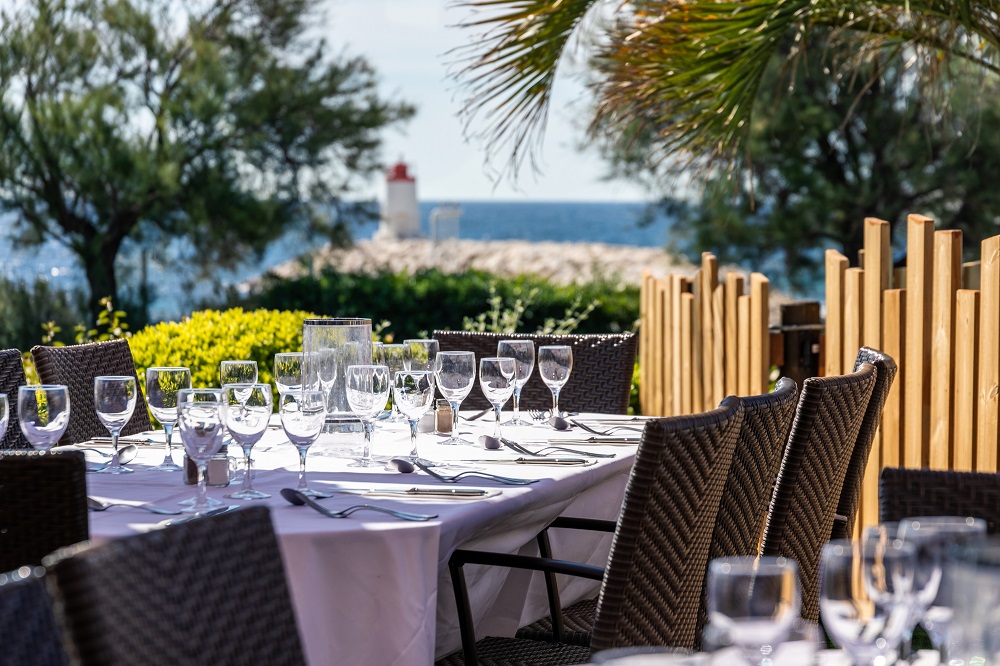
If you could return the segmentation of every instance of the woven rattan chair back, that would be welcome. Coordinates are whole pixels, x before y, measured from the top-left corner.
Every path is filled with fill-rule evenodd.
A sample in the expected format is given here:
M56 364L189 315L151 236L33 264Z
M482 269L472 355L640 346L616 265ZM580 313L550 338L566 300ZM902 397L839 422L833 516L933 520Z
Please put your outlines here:
M648 421L638 448L599 596L590 649L594 651L622 646L665 645L693 649L711 538L720 500L737 442L743 415L739 400L732 397L723 401L718 409L706 413Z
M908 517L929 516L968 516L986 520L988 534L1000 534L1000 474L991 472L976 472L897 468L886 467L881 470L879 489L880 517L882 522L897 521Z
M0 571L10 571L26 565L38 565L46 555L57 549L86 540L89 536L86 497L86 466L83 453L78 451L66 451L55 453L28 451L6 451L0 458Z
M879 351L863 346L859 351L855 366L856 371L864 363L870 363L876 367L876 382L853 450L836 512L837 516L832 531L831 538L836 539L852 538L856 516L869 456L876 432L881 423L885 403L897 372L897 365L891 357Z
M761 551L762 555L783 556L797 560L802 586L802 616L812 622L818 621L818 575L821 548L829 539L848 464L876 379L875 367L865 363L860 370L852 374L805 379L770 505Z
M96 546L85 545L58 552L46 560L58 616L64 627L69 655L84 665L123 666L127 664L214 664L221 666L254 663L277 665L304 664L304 658L277 542L267 507L251 507L115 540Z
M40 381L44 384L63 384L68 386L71 406L70 422L61 444L79 443L97 436L108 436L108 430L98 419L94 405L94 380L96 376L110 375L135 376L137 383L138 397L133 415L120 433L124 436L147 431L152 428L143 394L144 384L137 376L133 358L126 339L61 347L35 346L31 351Z
M16 349L5 349L0 351L0 393L7 394L9 409L9 420L6 432L0 440L0 450L31 448L20 430L17 413L18 389L26 383L25 375L20 351Z
M520 409L546 410L551 408L552 400L551 393L540 377L537 367L537 347L545 345L570 345L573 349L573 367L568 381L560 393L560 409L584 412L627 413L638 341L635 333L554 335L443 331L433 332L443 351L473 351L477 359L496 356L498 341L508 339L524 339L534 341L536 348L536 366L521 392ZM462 403L464 409L487 409L491 405L476 387Z
M24 569L0 575L0 666L63 666L70 663L62 645L60 631L53 612L52 601L47 590L43 568Z

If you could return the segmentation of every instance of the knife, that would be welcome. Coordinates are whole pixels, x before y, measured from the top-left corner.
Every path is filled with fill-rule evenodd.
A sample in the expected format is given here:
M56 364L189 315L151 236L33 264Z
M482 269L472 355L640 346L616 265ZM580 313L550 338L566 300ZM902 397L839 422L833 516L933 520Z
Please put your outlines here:
M570 443L579 444L639 444L641 437L614 437L597 436L585 438L550 439L546 442L550 445L558 445Z
M331 492L359 495L396 495L416 497L484 497L491 492L484 489L454 489L420 488L414 487L406 489L381 489L377 488L337 489Z
M463 460L460 462L484 464L515 464L538 465L585 465L592 464L596 462L585 458L554 458L550 457L526 458L522 458L512 459L492 459L470 460Z

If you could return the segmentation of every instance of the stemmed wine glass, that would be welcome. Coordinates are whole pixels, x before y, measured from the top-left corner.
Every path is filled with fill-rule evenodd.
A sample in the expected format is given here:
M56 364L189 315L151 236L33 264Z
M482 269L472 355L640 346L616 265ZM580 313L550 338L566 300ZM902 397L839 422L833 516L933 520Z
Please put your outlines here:
M410 369L412 356L411 347L405 344L389 344L383 343L375 347L375 364L384 365L389 369L391 382L398 372ZM407 419L401 412L393 396L392 413L388 421L395 422Z
M573 360L572 347L565 345L555 345L551 346L540 346L538 352L538 362L539 372L545 384L549 387L553 397L553 404L551 416L566 416L559 410L559 393L568 380L573 367Z
M185 367L153 367L146 370L146 396L149 407L153 415L163 427L165 435L165 451L162 463L151 469L166 472L179 471L183 468L173 461L171 443L173 430L177 419L177 394L180 389L191 388L191 376L190 369Z
M130 473L134 470L121 465L118 454L118 441L121 431L133 415L137 399L136 379L131 376L97 376L94 381L94 400L97 417L110 432L112 440L113 455L109 465L95 470L100 473L117 474Z
M417 424L428 410L433 402L435 389L432 372L418 370L404 370L396 373L392 383L393 402L407 419L410 427L411 452L407 459L413 461L419 460L417 448Z
M347 367L346 378L346 396L351 409L361 422L364 428L365 444L362 458L348 465L352 467L371 467L379 464L371 457L371 437L376 417L381 413L386 403L391 387L388 368L383 365L352 365Z
M719 643L739 647L747 661L755 665L770 666L773 653L778 646L787 640L800 613L801 599L797 564L792 560L779 557L727 557L713 560L709 566L707 581L707 611L712 633L718 637Z
M451 436L441 444L472 444L459 436L458 427L459 410L461 403L469 394L475 381L476 372L474 352L465 351L446 351L437 353L435 360L435 375L437 386L444 398L448 400L452 408L452 427Z
M423 370L433 372L435 369L435 359L440 350L439 345L439 341L435 339L407 339L402 343L410 347L411 359L409 369L416 370Z
M224 386L228 384L243 384L247 385L256 384L258 377L258 367L256 361L248 360L227 360L220 363L220 385ZM237 394L241 405L244 405L249 395L249 389L241 389L241 393Z
M303 352L281 352L274 355L274 380L279 394L295 390L301 390L303 383Z
M506 357L480 358L479 377L480 385L484 395L493 407L495 416L495 426L493 436L497 438L501 438L500 425L500 415L503 406L515 391L515 359Z
M229 384L223 386L224 400L226 407L226 427L231 437L242 449L244 456L245 471L241 488L237 491L226 495L227 498L249 500L270 498L270 494L255 490L252 486L252 470L251 451L255 444L260 440L267 428L272 410L272 396L270 384ZM238 396L248 393L248 397L241 403Z
M279 413L283 429L290 442L296 447L299 455L299 475L296 490L312 497L324 497L325 495L308 487L306 472L306 458L309 447L318 439L324 425L326 416L326 398L323 392L315 390L304 390L282 393L279 398Z
M336 382L338 377L337 372L338 366L337 349L324 347L313 353L311 357L315 368L320 390L322 391L325 401L329 405L332 395L333 387Z
M519 414L520 394L524 386L530 377L534 367L535 359L535 353L534 342L530 340L500 340L498 344L497 357L509 357L515 360L515 370L513 400L513 417L503 424L515 426L530 425L529 421L522 421Z
M6 433L9 420L9 406L8 399L6 394L0 393L0 441L2 441Z
M198 470L198 491L193 503L189 499L179 502L187 512L196 513L222 505L221 501L207 497L207 466L209 461L221 448L225 432L226 404L224 393L222 389L182 389L177 392L177 409L178 413L177 426L188 457L195 462Z
M48 451L60 440L69 425L70 409L70 399L68 389L65 385L29 385L18 387L18 417L21 431L36 450Z

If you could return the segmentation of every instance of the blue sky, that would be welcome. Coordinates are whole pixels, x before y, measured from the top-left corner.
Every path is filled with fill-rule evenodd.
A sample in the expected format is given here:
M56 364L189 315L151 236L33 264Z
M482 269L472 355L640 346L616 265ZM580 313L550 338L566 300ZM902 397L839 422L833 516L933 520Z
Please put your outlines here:
M641 188L622 181L602 181L605 168L594 149L580 153L575 147L582 139L587 110L583 87L572 77L564 76L557 86L542 153L542 172L539 176L524 168L515 187L505 180L495 185L484 166L486 156L482 147L465 141L457 114L461 106L460 92L448 77L448 50L469 40L472 32L450 27L464 16L466 10L449 8L449 0L326 0L323 33L334 51L344 50L348 55L364 55L379 74L382 94L390 94L417 105L418 115L402 130L388 130L384 137L384 159L390 163L402 156L415 171L420 200L545 200L640 201L649 198ZM382 184L376 178L366 195L379 196Z

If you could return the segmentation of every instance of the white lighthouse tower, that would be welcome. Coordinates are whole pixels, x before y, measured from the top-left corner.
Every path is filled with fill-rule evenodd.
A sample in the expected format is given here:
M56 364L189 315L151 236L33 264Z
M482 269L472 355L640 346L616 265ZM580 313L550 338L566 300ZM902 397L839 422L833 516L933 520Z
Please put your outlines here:
M374 236L376 240L387 239L413 238L421 236L419 210L417 200L415 178L408 173L408 167L402 160L387 169L385 198L382 203L379 228Z

